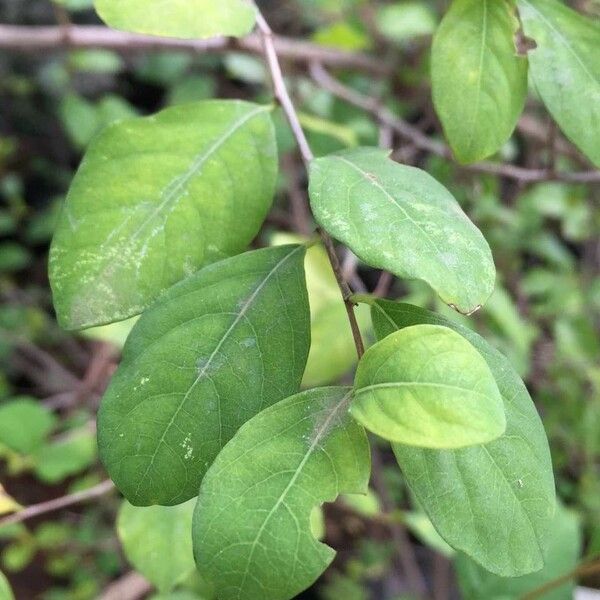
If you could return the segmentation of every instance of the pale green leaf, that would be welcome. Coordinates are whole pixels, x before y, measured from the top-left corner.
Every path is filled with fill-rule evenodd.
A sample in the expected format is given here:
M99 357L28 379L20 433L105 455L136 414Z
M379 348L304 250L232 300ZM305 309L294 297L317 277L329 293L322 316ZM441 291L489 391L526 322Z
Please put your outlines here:
M208 263L243 251L257 233L271 205L277 169L276 144L268 107L237 101L206 101L169 108L154 116L123 121L110 126L91 144L69 192L57 227L50 254L50 277L59 321L65 328L82 328L121 320L142 312L165 289Z
M544 103L562 130L596 165L600 166L600 67L598 57L600 46L600 23L583 16L556 0L518 0L519 11L525 34L534 40L538 47L529 51L528 55L532 79Z
M363 260L372 266L390 271L400 277L424 280L439 294L443 301L466 314L480 307L492 293L495 279L495 270L490 250L483 236L462 211L453 196L438 182L422 170L392 162L383 151L372 148L359 148L313 160L310 170L310 190L311 205L318 223L334 237L347 245Z
M454 0L433 38L431 68L433 100L448 140L458 160L465 163L477 161L494 154L510 137L522 112L527 92L527 59L518 55L513 38L519 26L513 2L509 0Z
M12 450L24 454L30 454L39 449L56 424L56 417L37 400L27 397L19 397L10 400L0 405L0 443L5 445Z
M101 404L98 420L98 435L101 458L116 485L131 503L138 505L181 503L196 495L203 475L221 449L243 423L268 406L298 391L308 352L310 336L310 316L303 271L304 247L295 245L253 251L210 265L169 290L156 305L144 313L132 331L124 347L122 364L115 374Z
M334 551L314 538L309 527L312 507L334 500L340 493L366 493L369 476L369 449L364 431L347 413L352 390L345 388L321 388L304 392L286 399L264 411L245 424L218 457L203 481L194 518L193 535L195 555L200 573L213 580L220 600L246 599L283 600L292 598L315 581L333 559Z
M222 35L240 37L250 32L255 22L255 10L251 3L244 0L171 0L167 2L161 0L95 0L94 5L99 15L106 24L117 29L139 33L168 37L185 38L203 38Z
M0 571L0 600L14 600L14 596L11 589L10 585L7 579L4 574Z
M581 539L579 520L575 514L559 505L551 525L552 533L549 537L544 552L545 564L543 569L535 573L515 578L499 577L486 571L462 553L457 556L455 564L462 595L465 600L479 600L483 598L487 600L519 600L528 593L555 579L572 571L577 565L580 553ZM575 586L574 578L570 578L561 585L544 593L539 600L572 600Z
M394 445L394 451L408 483L439 533L451 546L466 553L488 570L502 576L516 576L542 569L544 540L555 508L555 491L549 448L543 427L525 386L505 358L476 333L428 311L406 304L377 300L372 307L373 322L377 336L381 339L399 329L423 323L443 325L457 331L475 347L486 361L495 379L504 401L507 425L504 435L488 444L455 450L433 450Z
M135 507L124 501L119 512L117 523L117 532L127 559L138 571L162 592L169 592L178 583L193 571L195 566L192 549L191 529L194 504L193 500L177 506L167 507L162 506L144 507Z
M486 442L501 436L506 426L503 403L492 373L484 360L474 347L460 335L448 328L437 325L423 324L405 328L391 334L368 350L359 363L354 382L355 396L351 408L352 416L370 431L390 441L428 448L457 448Z

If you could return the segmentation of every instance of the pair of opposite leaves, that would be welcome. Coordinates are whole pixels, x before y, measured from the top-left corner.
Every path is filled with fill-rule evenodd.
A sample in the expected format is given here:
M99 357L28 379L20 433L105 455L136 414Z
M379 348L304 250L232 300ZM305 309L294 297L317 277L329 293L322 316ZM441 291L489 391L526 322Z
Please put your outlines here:
M163 494L172 485L179 502L197 493L192 485L187 496L181 494L178 463L187 464L186 483L214 457L199 455L204 439L233 435L236 409L253 410L245 405L258 395L262 412L245 423L219 454L202 481L193 534L197 562L204 575L213 580L221 598L290 598L317 578L333 557L333 551L313 538L308 524L312 507L346 492L365 492L369 474L369 453L364 431L348 412L353 396L348 388L321 388L288 397L269 407L260 394L269 388L246 374L244 380L226 390L232 396L219 394L243 359L247 369L260 364L273 389L269 401L299 382L303 365L291 360L291 369L282 368L292 355L300 362L306 360L309 315L303 282L301 246L286 246L248 253L211 266L169 291L169 300L158 304L141 318L125 347L124 362L103 402L99 424L101 454L112 475L132 502L143 503L145 493ZM465 392L446 400L457 403L470 394L468 379L472 376L483 404L485 387L493 397L501 389L509 422L506 433L494 442L457 450L428 450L396 444L395 450L406 477L442 535L454 546L465 551L489 569L505 575L521 574L541 567L541 538L552 506L553 482L543 430L524 387L503 359L474 334L466 332L481 354L445 325L460 329L422 310L404 305L378 302L373 324L380 338L401 327L369 350L358 369L353 411L358 420L368 415L368 400L382 364L387 363L399 340L405 340L402 350L414 359L406 367L393 361L383 383L390 383L390 372L404 371L412 379L416 363L422 365L422 384L400 389L396 401L413 410L420 395L423 410L435 418L437 395L426 396L427 386L436 376L432 352L432 339L442 356L467 360L469 375L456 375ZM151 399L160 394L161 377L172 381L189 366L175 362L180 356L173 344L186 349L205 333L195 315L207 326L205 310L213 299L217 310L226 312L232 303L231 323L217 325L222 337L217 346L226 374L215 373L210 386L188 393L178 388L177 411L159 441L143 437L156 420L163 423L162 404L139 409L126 382L139 379ZM246 282L245 273L254 279L244 298L229 298L232 278ZM275 316L282 316L270 336L256 338L256 346L246 338ZM163 352L172 365L156 369L158 325L167 344ZM147 456L152 451L154 462L151 466L136 464L138 451ZM189 386L197 385L193 350ZM177 322L172 335L164 333L168 320ZM281 296L282 288L298 301L292 304ZM136 438L131 425L138 425L143 439ZM377 394L371 397L377 421ZM210 368L210 360L201 360L201 369ZM424 436L431 420L426 414ZM234 404L243 395L244 405ZM438 503L443 490L444 505ZM210 419L217 412L218 422Z
M595 164L600 166L600 147L597 142L600 113L600 65L596 58L600 43L600 25L555 0L453 0L433 39L431 70L433 100L448 140L457 158L463 163L476 162L497 152L512 134L523 109L527 94L528 69L534 85L545 105L566 136ZM520 17L524 35L535 42L535 47L524 54L519 53L516 44Z

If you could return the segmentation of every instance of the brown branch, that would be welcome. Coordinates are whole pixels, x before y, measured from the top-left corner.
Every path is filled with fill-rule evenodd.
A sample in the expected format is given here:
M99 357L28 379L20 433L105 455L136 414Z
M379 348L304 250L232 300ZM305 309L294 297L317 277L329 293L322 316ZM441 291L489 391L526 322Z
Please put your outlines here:
M102 26L77 26L61 27L0 25L0 49L24 52L33 52L71 48L80 49L85 48L108 49L127 54L139 52L148 52L170 50L178 50L194 53L212 53L230 50L256 54L262 54L261 35L253 34L238 39L218 37L201 40L186 40L148 36L113 30ZM389 73L389 67L373 57L362 53L343 51L300 40L279 36L273 36L273 42L278 56L300 62L318 61L331 67L348 68L379 74Z
M382 124L388 126L401 136L411 141L417 148L453 161L452 152L446 144L432 139L423 133L417 128L397 116L385 107L376 99L361 93L345 85L329 74L321 64L317 62L310 65L311 76L318 85L335 96L369 113ZM468 165L459 165L461 169L477 172L493 174L527 183L552 180L571 182L591 183L600 182L600 170L581 172L555 172L549 169L529 169L513 165L486 161Z
M275 97L281 106L297 143L303 160L307 169L314 157L285 84L279 61L274 35L269 25L257 6L257 26L262 42L264 55L271 77ZM354 305L350 298L352 291L343 276L339 260L332 239L325 231L320 230L320 235L328 255L334 273L340 289L349 320L358 357L360 359L364 353L364 345L354 310Z
M106 480L93 487L86 490L34 505L28 507L0 520L0 528L27 520L54 511L99 497L109 492L115 487L111 480Z

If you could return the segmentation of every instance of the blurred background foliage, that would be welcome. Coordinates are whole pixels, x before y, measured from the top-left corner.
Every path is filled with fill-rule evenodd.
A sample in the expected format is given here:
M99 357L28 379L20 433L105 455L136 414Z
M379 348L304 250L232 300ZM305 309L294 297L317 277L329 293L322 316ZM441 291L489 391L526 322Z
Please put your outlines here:
M462 556L454 557L410 495L387 448L382 443L369 497L346 497L314 515L314 530L340 551L332 569L301 597L328 600L396 599L408 597L403 571L398 565L398 535L406 536L434 598L513 598L572 569L581 560L600 554L600 215L598 186L549 182L531 184L492 175L471 173L393 136L389 140L398 160L424 167L451 190L490 242L499 272L498 286L486 308L467 320L442 306L423 284L387 280L346 253L343 264L356 289L387 291L387 295L437 310L478 330L507 356L525 380L541 414L550 441L559 495L565 508L558 510L545 570L523 581L494 578ZM98 403L132 322L122 323L74 335L60 331L54 319L47 277L47 253L57 212L85 147L102 128L114 121L168 106L217 96L269 101L269 84L260 58L235 52L208 55L179 52L120 53L82 49L30 54L3 51L0 61L0 514L92 487L105 478L96 455L94 418ZM190 548L172 533L191 516L188 504L172 509L133 509L108 492L98 500L0 529L0 570L6 574L18 599L70 600L146 597L180 600L213 598L194 570ZM373 97L433 138L441 135L431 104L428 70L430 38L449 2L430 0L266 0L260 3L276 31L326 46L354 52L373 51L390 68L391 77L350 70L335 73L347 86ZM321 247L309 250L307 269L312 314L313 344L304 383L307 387L344 381L354 362L354 352L339 294ZM317 155L390 137L370 115L338 99L312 81L303 64L286 62L289 84ZM282 169L275 207L255 245L277 244L310 234L313 225L305 211L303 171L282 116L276 117ZM536 169L553 159L566 169L586 163L555 131L532 90L523 124L496 158ZM61 23L98 24L89 0L0 0L0 23L43 25ZM582 0L570 4L589 15L600 17L600 2ZM569 581L543 598L571 598ZM560 138L558 155L549 158L547 138ZM369 315L359 311L360 322L369 338ZM0 599L11 598L4 578L0 578ZM600 578L589 574L585 584L600 588ZM154 522L162 525L162 537L149 527ZM130 587L114 588L114 580Z

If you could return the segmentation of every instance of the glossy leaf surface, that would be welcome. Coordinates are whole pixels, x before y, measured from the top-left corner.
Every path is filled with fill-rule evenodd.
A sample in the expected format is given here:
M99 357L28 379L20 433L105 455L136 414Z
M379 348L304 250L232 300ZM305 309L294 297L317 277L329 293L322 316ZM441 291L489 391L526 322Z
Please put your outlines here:
M264 600L282 600L292 598L312 583L325 569L334 557L334 551L314 538L310 528L310 512L322 502L332 501L341 493L366 493L369 476L369 448L364 430L349 417L348 409L352 390L345 388L318 388L290 397L269 408L244 425L215 461L202 484L194 519L193 533L195 557L200 573L213 581L220 599L257 598Z
M331 235L348 246L363 260L372 266L390 271L400 277L425 280L443 300L465 314L472 312L486 301L494 288L495 270L490 250L483 236L462 211L450 192L423 170L396 163L389 159L386 152L372 148L359 148L313 160L310 170L310 198L315 218Z
M242 424L264 408L298 391L310 344L310 316L303 271L304 247L295 245L253 251L209 266L169 290L157 304L143 314L127 340L121 365L115 374L102 402L99 414L98 434L101 457L115 483L130 502L137 505L178 504L196 495L203 475L221 449Z
M94 5L99 15L107 25L114 28L133 32L166 37L187 38L203 38L220 35L241 36L249 33L255 23L255 12L251 4L243 0L172 0L126 0L95 0Z
M413 448L398 444L394 445L394 451L407 481L441 536L453 547L466 553L489 571L505 577L516 577L542 568L545 540L555 508L554 482L548 444L542 424L524 385L507 360L476 333L428 311L406 304L378 300L372 307L373 322L377 337L381 339L399 329L423 323L437 324L452 328L464 337L479 351L494 376L504 402L507 421L506 431L501 437L487 444L455 450L437 450Z
M562 130L589 158L596 166L600 166L600 146L598 139L600 128L600 62L598 58L600 43L600 22L585 17L556 0L518 0L519 11L525 34L534 40L537 47L528 53L532 79L546 106Z
M485 442L497 438L504 432L506 425L503 402L494 379L486 363L474 347L460 335L449 328L436 325L423 324L405 328L390 335L369 349L359 363L355 379L355 395L350 413L367 429L390 441L428 448L457 448Z
M517 53L514 40L518 25L514 3L509 0L453 0L433 39L431 66L433 100L447 138L458 160L465 163L477 161L494 154L509 138L523 109L527 91L527 59Z
M91 144L70 188L53 240L50 256L50 274L56 311L62 327L81 328L122 320L144 310L165 289L189 275L205 264L243 251L257 233L271 205L277 169L276 144L268 107L239 101L207 101L167 109L153 116L122 121L110 126Z

